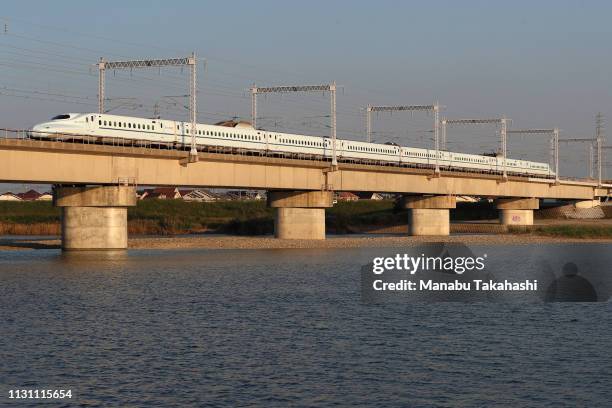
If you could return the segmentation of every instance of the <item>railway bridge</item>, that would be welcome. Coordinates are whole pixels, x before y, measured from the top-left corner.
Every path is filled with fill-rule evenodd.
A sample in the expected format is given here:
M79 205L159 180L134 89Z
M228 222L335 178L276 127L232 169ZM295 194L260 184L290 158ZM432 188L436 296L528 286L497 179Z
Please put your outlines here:
M612 184L599 185L595 181L562 179L558 181L540 178L514 177L503 178L499 175L446 171L435 174L428 169L362 164L340 163L333 170L328 161L200 152L197 161L190 160L189 151L127 145L121 143L101 144L74 143L13 138L0 138L0 182L54 184L54 204L62 209L62 247L67 250L86 249L118 249L127 247L127 208L136 204L136 185L255 189L268 190L268 205L276 209L275 234L277 238L298 239L325 239L325 209L333 206L333 191L363 191L403 194L403 206L409 210L409 232L414 235L449 235L449 210L455 208L457 195L479 196L495 199L500 213L500 221L505 224L528 225L533 223L533 210L538 208L540 199L550 198L572 200L588 204L603 197L612 197Z

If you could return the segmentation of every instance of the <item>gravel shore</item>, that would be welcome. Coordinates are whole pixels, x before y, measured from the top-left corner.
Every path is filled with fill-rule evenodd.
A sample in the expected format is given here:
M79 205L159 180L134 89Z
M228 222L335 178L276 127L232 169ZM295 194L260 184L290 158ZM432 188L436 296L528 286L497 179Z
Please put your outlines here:
M134 237L129 240L129 249L182 249L189 248L212 249L277 249L300 248L348 248L371 247L403 247L427 243L436 243L440 242L488 245L526 245L556 243L610 243L612 239L594 239L554 237L520 234L501 234L497 235L481 234L464 234L441 237L380 236L330 236L325 240L284 240L276 239L270 236L255 236L251 237L237 236L217 236L213 235L170 237ZM39 249L56 249L60 247L60 239L37 240L2 238L0 242L0 250Z

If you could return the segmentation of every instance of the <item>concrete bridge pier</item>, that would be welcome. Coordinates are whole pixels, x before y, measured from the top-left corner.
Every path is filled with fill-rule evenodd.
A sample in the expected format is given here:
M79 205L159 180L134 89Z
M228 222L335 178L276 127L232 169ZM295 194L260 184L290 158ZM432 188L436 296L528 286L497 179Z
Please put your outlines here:
M268 206L275 209L275 216L274 229L276 238L285 239L325 239L325 208L329 208L333 206L333 193L329 191L270 191L268 194Z
M539 200L536 198L501 198L496 201L497 210L499 210L500 222L504 225L533 225L534 216L533 215L534 210L539 209Z
M575 201L574 203L574 207L578 209L588 209L597 207L601 205L601 202L599 198L596 198L592 200L587 200Z
M136 205L136 192L134 186L90 186L68 187L60 186L54 188L54 205L62 209L61 225L62 231L62 250L114 250L127 248L127 207Z
M432 196L404 196L402 199L402 207L409 210L408 224L409 235L418 236L426 235L431 236L448 236L450 233L450 215L449 210L456 207L456 196L444 195Z

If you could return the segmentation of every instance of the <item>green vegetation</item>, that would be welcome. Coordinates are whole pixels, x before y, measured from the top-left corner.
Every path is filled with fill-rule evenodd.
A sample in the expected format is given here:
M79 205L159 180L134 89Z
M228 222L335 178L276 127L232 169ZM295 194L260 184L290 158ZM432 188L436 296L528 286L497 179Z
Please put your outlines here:
M0 222L7 223L26 224L58 222L60 217L60 209L53 207L52 203L48 201L13 202L11 201L0 201Z
M128 209L129 232L133 234L178 234L210 231L243 235L252 235L271 234L273 230L274 209L267 208L265 201L233 201L202 203L177 200L144 200L138 202L137 206ZM327 226L331 233L350 233L362 226L392 225L406 220L405 212L396 212L392 201L369 201L340 202L327 211ZM40 234L55 233L59 231L60 211L49 202L0 202L0 234L23 233Z
M134 234L153 234L160 235L214 232L242 235L254 235L271 234L273 230L274 209L267 208L265 201L234 201L203 203L174 200L144 200L138 202L137 206L128 209L129 233ZM375 201L363 200L352 202L339 202L326 211L326 225L329 233L349 233L360 232L369 227L375 228L402 225L407 222L407 211L397 208L391 200ZM38 235L59 234L60 210L52 206L52 202L0 202L0 234ZM509 233L526 233L550 236L582 238L612 238L612 226L586 225L547 225L531 227L509 227ZM459 203L456 210L451 211L451 220L475 219L479 213L489 218L495 218L497 214L490 203Z
M272 231L273 215L273 209L266 208L266 203L261 201L232 201L203 203L178 200L144 200L138 202L137 206L128 209L128 218L131 233L158 234L170 234L211 231L246 234L250 228L256 231L260 228L260 234ZM269 224L269 228L257 227L260 223L264 225Z
M509 227L509 232L514 233L523 233L556 237L579 238L612 238L612 226L575 225L547 225L545 226L537 226L528 228L522 227Z
M394 202L389 200L374 201L366 200L362 201L346 202L338 202L331 208L326 211L326 226L328 231L334 233L347 233L358 232L360 227L369 226L383 226L394 225L407 221L406 210L401 211L394 207Z

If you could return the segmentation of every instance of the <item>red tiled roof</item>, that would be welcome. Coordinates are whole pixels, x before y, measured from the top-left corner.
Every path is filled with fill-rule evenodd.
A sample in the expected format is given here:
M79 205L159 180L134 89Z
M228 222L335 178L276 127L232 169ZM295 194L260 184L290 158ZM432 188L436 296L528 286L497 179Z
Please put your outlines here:
M338 195L338 197L343 198L357 198L359 197L355 194L350 192L340 192Z
M181 195L177 188L169 187L159 187L157 188L144 190L145 198L157 198L164 197L169 199L173 199L177 195L177 191L179 198Z
M21 193L15 194L23 200L29 201L30 200L35 200L39 198L42 194L34 190L30 190L24 193Z

